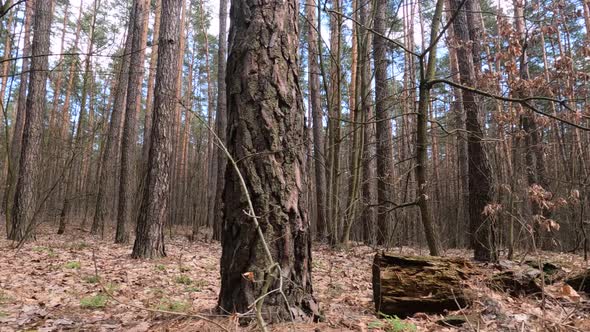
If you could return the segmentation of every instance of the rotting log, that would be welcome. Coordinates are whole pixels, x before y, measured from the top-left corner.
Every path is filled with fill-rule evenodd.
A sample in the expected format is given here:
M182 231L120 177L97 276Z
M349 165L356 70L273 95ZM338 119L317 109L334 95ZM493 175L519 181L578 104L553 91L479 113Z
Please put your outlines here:
M463 308L471 302L468 294L464 289L464 280L466 280L472 266L466 259L456 258L425 257L413 256L400 256L384 253L379 253L375 255L373 266L373 297L377 314L404 317L410 316L418 312L431 313L442 313Z
M500 261L497 266L503 271L494 274L488 279L487 284L492 289L507 292L513 296L541 295L542 291L542 286L541 277L546 285L552 284L565 278L565 271L559 266L553 263L549 262L525 261L523 265L510 261Z

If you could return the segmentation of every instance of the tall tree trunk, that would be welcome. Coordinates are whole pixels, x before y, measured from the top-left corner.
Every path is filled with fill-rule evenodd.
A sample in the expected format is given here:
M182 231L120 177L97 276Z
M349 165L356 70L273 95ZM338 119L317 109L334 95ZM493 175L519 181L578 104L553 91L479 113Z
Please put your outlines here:
M159 30L160 32L161 4L162 0L157 0L156 3L154 23L150 60L150 64L148 81L145 114L143 139L142 154L142 161L147 163L149 151L152 122L152 113L154 93L155 76L157 63L158 50Z
M74 180L73 193L79 197L86 197L85 184L88 177L86 171L91 151L90 136L95 134L91 131L91 123L90 119L92 115L90 111L87 112L86 108L93 109L93 100L88 98L89 93L92 88L92 82L94 78L92 71L92 59L91 55L94 48L94 34L100 1L94 0L93 11L92 18L90 24L89 38L86 51L85 60L85 64L83 73L81 97L80 108L78 116L78 123L74 143L75 154L77 155L74 165L78 172L77 174L72 173L74 179L69 179L69 181ZM80 209L83 205L81 201L77 206L79 207L77 213L80 214ZM81 224L86 224L84 219Z
M153 258L165 256L164 235L164 226L170 194L169 186L172 143L171 136L173 116L177 101L177 76L181 74L178 70L180 35L180 24L178 20L183 0L162 0L160 34L158 42L158 63L156 77L152 135L150 141L150 149L148 163L147 183L144 187L142 204L137 222L136 237L132 254L133 258Z
M205 204L207 220L207 225L212 228L214 223L214 209L213 211L216 189L217 172L218 170L214 159L215 155L214 150L214 137L211 131L207 131L207 159L208 163L205 176L206 199ZM203 0L199 0L200 26L201 32L204 36L205 66L205 70L207 86L207 107L208 125L210 129L214 129L213 115L214 111L214 98L213 85L210 74L209 45L208 34L204 24L205 18Z
M318 7L315 0L307 0L307 4L306 9L309 28L308 41L309 48L308 65L309 84L311 109L313 124L313 140L314 144L313 148L316 197L316 223L317 231L316 238L322 239L328 234L326 219L326 173L324 169L326 165L323 148L324 148L324 137L323 112L321 103L320 84L320 71L318 58L319 54L317 28L317 13Z
M520 124L526 135L524 139L525 153L525 164L528 186L538 185L549 192L549 184L547 180L545 167L543 147L541 146L541 142L540 132L537 127L536 117L534 113L527 109L520 115ZM526 45L527 41L526 38L524 15L525 0L514 0L513 3L515 14L515 29L521 45ZM519 78L525 82L530 79L528 63L529 61L527 49L523 48L520 58ZM543 208L542 204L532 201L532 214L547 217L549 216L549 211ZM535 225L535 230L539 237L537 243L546 248L549 243L545 243L543 227L540 225ZM525 88L517 87L512 93L518 98L525 98L530 96L530 92Z
M359 188L361 180L361 170L363 139L362 113L360 99L360 94L359 55L358 48L363 43L359 41L359 26L353 26L352 38L351 61L351 81L349 85L349 91L350 129L352 133L352 140L349 163L349 171L350 175L349 184L348 202L346 208L346 215L340 240L346 248L350 239L350 235L353 225L357 222L358 210L358 199L360 191ZM352 5L353 11L353 15L358 21L358 1L354 0Z
M179 201L180 201L177 183L179 181L179 174L180 154L178 153L180 150L180 143L182 123L180 103L177 103L175 108L172 134L173 136L172 146L171 183L170 187L171 193L171 204L168 212L170 216L169 221L170 226L178 222L179 211ZM187 25L186 22L186 13L190 8L190 4L183 3L182 12L180 18L180 50L178 54L178 70L180 74L177 78L177 85L176 95L177 101L182 100L182 95L183 69L186 46Z
M373 52L375 71L375 100L377 147L377 152L378 202L378 218L377 241L380 245L388 242L393 221L391 210L394 200L394 190L393 185L395 181L393 171L393 156L391 114L391 109L390 96L388 92L387 61L386 57L387 41L383 37L375 36L373 48ZM386 35L386 28L385 15L387 11L387 0L376 0L374 27L375 31L382 35Z
M497 261L497 254L495 246L495 236L492 221L483 214L484 209L491 201L491 187L492 175L483 144L483 132L478 117L478 107L474 92L463 90L463 106L466 113L466 129L468 133L468 143L469 209L470 227L473 233L474 243L474 259L481 261ZM457 50L460 78L463 85L474 86L475 76L472 53L470 47L470 40L467 22L466 8L462 8L453 23L455 35L460 44ZM460 5L462 0L450 0L453 13Z
M144 27L148 20L144 17L147 12L147 4L145 0L134 0L133 18L130 24L132 24L132 43L131 52L133 55L130 62L125 117L121 145L121 167L117 221L115 243L126 243L128 240L128 235L126 229L126 224L130 222L134 214L136 185L135 174L135 166L138 115L137 110L141 99L141 83L143 78L144 68L145 45L142 44Z
M339 14L341 0L331 0L333 12L330 17L330 27L331 31L330 36L330 78L328 90L328 112L329 116L328 121L329 130L328 149L329 153L328 176L328 224L330 243L335 244L338 240L338 236L340 220L339 202L340 176L340 147L341 139L340 135L341 109L341 65L340 61L342 36L341 37L342 22L342 18Z
M362 186L363 208L362 218L364 222L364 241L369 244L374 244L376 240L377 216L377 210L375 207L377 200L376 166L375 155L375 126L373 116L373 103L371 89L371 54L373 34L363 29L361 33L362 37L361 56L360 62L361 82L360 87L363 127L363 172L362 176L363 180ZM368 17L372 11L369 2L360 6L360 23L365 26L369 25L373 21Z
M10 240L20 241L25 240L33 235L35 219L34 218L37 207L37 182L41 149L42 137L43 116L45 111L46 85L48 70L48 59L50 35L52 0L47 1L36 1L33 28L32 55L29 88L27 99L27 115L24 128L22 146L14 206L14 214L12 218L12 228L9 236Z
M457 131L456 136L457 152L457 156L456 160L458 165L457 170L458 183L457 200L458 201L456 217L456 229L458 232L454 233L457 245L464 243L463 239L467 239L470 247L472 243L472 236L471 232L465 232L466 234L460 230L468 229L469 225L468 204L469 199L468 182L468 169L467 146L467 141L465 131L465 113L463 107L461 88L453 88L453 95L454 99L451 105L451 110L454 114L454 124ZM457 82L460 82L457 52L457 48L453 46L455 41L454 28L447 29L447 40L446 42L449 53L449 68L452 74L452 79ZM446 14L447 23L451 19L452 15L450 0L445 0Z
M218 305L223 312L247 312L258 297L265 294L262 316L273 321L304 319L318 314L316 302L312 295L311 262L311 237L304 193L304 138L305 134L304 107L299 83L298 36L298 0L281 1L271 0L254 1L232 0L230 41L227 76L228 92L228 152L237 160L241 160L237 165L243 177L239 177L233 166L228 165L224 193L224 221L222 237L221 286ZM252 210L260 218L255 223L244 211ZM266 291L277 288L281 284L287 304L281 293ZM244 189L250 193L252 207L248 205ZM279 269L271 266L275 261L280 268L280 276L276 273ZM266 278L266 282L262 283L254 282ZM254 153L257 158L249 158ZM251 279L243 277L251 274Z
M57 138L59 133L58 118L58 109L63 81L63 74L64 70L58 70L55 84L49 124L49 129L50 133L48 136L48 141L53 138ZM64 9L64 15L62 27L62 31L60 47L60 54L58 64L62 63L64 58L63 51L64 53L65 40L69 18L69 7L70 3L67 2Z
M130 63L130 58L133 34L133 22L130 20L127 30L127 35L122 57L117 77L118 82L114 92L115 94L104 154L102 160L101 174L98 183L96 205L94 217L91 229L91 234L104 236L104 224L111 206L117 199L119 184L117 173L119 152L121 141L121 132L122 122L125 115L125 107L129 77ZM118 215L115 211L112 215Z
M218 67L217 70L217 101L216 124L216 131L221 144L226 144L227 138L227 104L226 85L225 81L226 71L227 43L227 22L228 0L220 0L219 25ZM227 156L222 152L218 150L217 155L217 168L218 170L217 177L215 205L215 220L213 224L213 239L221 240L221 229L223 214L223 203L222 196L225 183L225 171L227 164Z
M30 61L29 57L31 53L30 29L33 18L33 11L34 7L32 2L26 2L25 5L23 58L21 67L20 84L18 91L18 97L14 127L13 131L9 159L10 157L8 172L8 184L5 196L6 226L7 236L10 232L11 225L13 205L21 152L22 138L26 117L26 110L27 90L29 74Z
M416 146L417 162L415 169L417 182L417 201L421 215L421 219L430 253L431 255L436 256L440 255L440 249L434 226L434 222L428 205L427 194L427 170L428 158L427 154L428 144L427 132L429 112L431 89L429 81L435 78L436 72L436 57L437 45L430 45L431 48L428 54L428 64L420 63L420 70L419 101L418 108ZM438 0L433 18L430 40L432 44L438 36L442 18L443 0Z

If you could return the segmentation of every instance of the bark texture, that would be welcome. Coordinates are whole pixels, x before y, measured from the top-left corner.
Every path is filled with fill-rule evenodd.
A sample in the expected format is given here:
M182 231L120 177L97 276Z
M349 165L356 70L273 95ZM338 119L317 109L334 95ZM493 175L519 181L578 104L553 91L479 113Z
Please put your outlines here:
M43 118L45 111L46 83L48 72L48 61L50 34L52 1L36 1L33 28L32 55L29 88L26 106L27 113L24 128L20 161L12 221L12 228L8 238L17 241L22 241L31 236L34 222L33 217L37 208L36 185L37 175L40 170L38 166L41 154Z
M374 36L374 50L373 54L375 66L375 104L376 120L377 150L378 204L378 217L377 242L384 245L389 239L389 230L392 226L392 214L390 210L393 205L394 199L393 185L395 182L393 171L393 156L391 114L388 87L386 49L387 47L385 39L378 36ZM386 31L385 15L387 11L387 0L377 0L375 11L374 30L384 36Z
M469 210L470 228L473 234L474 258L481 261L497 261L497 252L495 246L494 230L491 219L487 218L483 213L484 209L491 201L491 171L483 143L483 132L478 117L479 108L477 104L475 94L467 89L463 93L463 105L466 115L466 125L468 144ZM455 35L460 42L457 52L461 84L468 86L474 86L475 76L472 54L469 46L470 40L467 22L467 14L463 7L453 23ZM451 5L454 11L460 6L461 0L451 0Z
M126 224L133 218L135 203L134 199L136 190L135 168L134 165L137 137L138 114L137 110L140 103L141 93L140 87L143 79L144 67L145 47L142 36L144 30L144 26L148 21L145 15L147 12L146 0L135 0L134 3L132 26L132 51L133 55L130 63L125 116L121 146L121 166L119 194L119 204L117 218L117 223L115 241L117 243L126 243L128 239Z
M9 182L6 197L6 219L9 220L12 216L12 210L14 202L15 189L19 167L22 143L22 139L26 116L27 85L29 77L30 61L28 57L31 55L30 26L33 19L33 3L27 2L24 21L24 43L22 68L20 78L21 81L19 86L16 116L10 150L10 157ZM7 234L10 234L9 227L7 222Z
M228 92L228 147L243 176L263 233L273 259L281 268L282 287L289 303L289 308L279 292L266 295L262 314L268 322L290 320L292 315L299 320L318 315L317 304L312 294L311 265L311 239L304 192L304 141L305 129L303 101L299 85L298 46L298 1L255 0L233 0L231 9L230 43L226 81ZM224 193L224 217L222 234L221 289L218 306L222 312L247 312L256 298L266 293L263 284L256 281L265 279L269 264L263 245L250 216L244 213L248 205L237 173L231 164L227 166ZM271 277L268 290L277 288L280 281Z
M152 133L149 153L147 182L144 187L142 204L137 222L136 237L132 254L133 258L153 258L165 256L164 235L164 224L168 215L167 211L170 192L170 171L172 148L172 130L171 126L177 102L176 95L178 72L178 56L180 41L180 25L178 20L183 0L162 0L161 17L158 54L158 63L156 78Z

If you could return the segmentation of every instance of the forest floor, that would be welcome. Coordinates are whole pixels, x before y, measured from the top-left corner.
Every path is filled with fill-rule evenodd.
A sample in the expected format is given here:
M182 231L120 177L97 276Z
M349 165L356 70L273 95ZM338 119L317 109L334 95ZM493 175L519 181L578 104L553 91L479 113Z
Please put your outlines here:
M167 238L167 257L156 260L134 260L130 258L131 245L114 245L111 239L97 240L84 231L70 229L67 235L57 236L48 227L38 230L37 240L18 250L0 233L0 331L150 331L222 331L218 325L190 316L197 314L207 317L230 331L255 331L257 326L238 327L235 317L217 316L214 310L219 288L219 275L218 266L221 249L219 243L203 241L189 242L180 229L174 231L177 235ZM325 322L275 325L271 327L272 331L428 331L590 331L590 308L586 297L565 290L561 285L547 286L544 297L513 297L505 293L490 290L482 280L493 271L493 267L480 265L481 273L468 281L468 287L477 293L477 300L468 308L456 314L468 317L478 316L460 328L440 326L437 322L443 316L418 314L406 320L379 320L375 317L371 286L371 266L375 250L365 246L358 246L346 251L331 250L319 244L313 251L313 274L314 290L325 316ZM587 265L577 255L551 254L548 259L559 263L568 271L580 270ZM403 254L425 254L416 250L396 248L396 252ZM465 257L469 252L457 250L447 254ZM104 295L103 286L112 296Z

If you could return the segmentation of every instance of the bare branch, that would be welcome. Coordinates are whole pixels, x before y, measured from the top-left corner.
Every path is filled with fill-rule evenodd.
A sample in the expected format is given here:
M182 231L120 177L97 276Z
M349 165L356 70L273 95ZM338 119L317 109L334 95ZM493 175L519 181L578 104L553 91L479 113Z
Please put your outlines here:
M586 131L590 131L590 128L575 123L566 119L542 111L529 103L529 102L537 100L538 101L547 101L556 103L571 111L574 111L566 104L566 100L553 98L550 97L538 96L523 98L515 98L498 95L454 82L446 79L435 79L425 83L429 85L442 84L448 85L483 96L503 101L517 103L521 104L536 113L558 121L579 129Z

